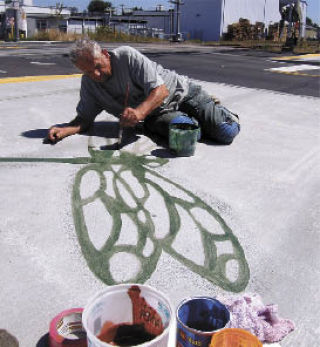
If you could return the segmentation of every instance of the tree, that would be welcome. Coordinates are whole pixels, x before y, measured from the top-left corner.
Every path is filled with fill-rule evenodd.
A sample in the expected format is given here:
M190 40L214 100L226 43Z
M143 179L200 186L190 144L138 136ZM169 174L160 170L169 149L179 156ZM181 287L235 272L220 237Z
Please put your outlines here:
M112 7L112 6L111 2L99 0L93 0L89 3L88 7L88 11L91 12L105 12L106 10L107 9Z
M310 26L313 26L313 23L311 18L307 17L306 18L306 24Z
M306 25L316 28L320 27L319 26L315 21L314 23L310 17L306 17Z

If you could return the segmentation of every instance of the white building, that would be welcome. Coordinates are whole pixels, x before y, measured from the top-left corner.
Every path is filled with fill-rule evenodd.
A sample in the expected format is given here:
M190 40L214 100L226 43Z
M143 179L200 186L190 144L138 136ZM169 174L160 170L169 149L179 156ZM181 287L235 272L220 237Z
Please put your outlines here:
M31 37L40 31L45 31L49 29L58 29L61 31L80 34L86 33L89 31L95 31L98 26L105 25L107 20L106 15L101 15L95 16L87 14L73 14L70 8L56 6L50 7L33 6L33 0L19 0L19 14L18 18L19 22L19 31L23 33L25 37ZM4 0L0 0L0 26L3 38L7 30L11 31L10 26L8 30L8 23L13 23L14 13L14 3L6 4Z
M184 0L184 5L181 6L181 30L185 38L196 39L204 41L217 41L227 30L228 25L238 22L241 17L247 19L253 24L256 22L264 22L266 28L271 24L280 21L281 17L279 9L279 0Z
M169 36L172 25L171 20L172 12L166 11L161 7L157 7L156 11L128 11L123 15L112 15L112 20L109 13L101 14L79 13L72 13L70 8L49 7L33 6L33 0L13 0L19 2L19 29L25 37L31 37L40 31L45 31L49 29L58 29L64 32L79 34L87 33L88 31L93 32L100 26L109 24L117 30L129 33L163 38ZM13 31L12 26L14 15L14 3L6 5L4 0L0 0L0 39L8 36L8 31Z
M60 18L64 18L70 16L71 11L67 8L33 6L33 0L15 0L10 3L6 4L4 0L0 0L0 19L2 23L1 27L4 32L8 27L8 23L13 23L12 18L14 18L14 10L18 9L19 13L18 18L19 23L18 25L20 31L23 31L25 36L29 37L33 35L38 31L45 30L51 28L57 27L57 16L60 16Z
M172 12L166 10L162 7L158 6L156 11L148 10L135 10L130 12L126 11L124 15L113 16L111 20L113 23L117 23L117 27L120 28L119 23L123 23L121 30L133 34L138 33L146 36L150 36L162 38L169 38L172 31L173 31L172 16Z

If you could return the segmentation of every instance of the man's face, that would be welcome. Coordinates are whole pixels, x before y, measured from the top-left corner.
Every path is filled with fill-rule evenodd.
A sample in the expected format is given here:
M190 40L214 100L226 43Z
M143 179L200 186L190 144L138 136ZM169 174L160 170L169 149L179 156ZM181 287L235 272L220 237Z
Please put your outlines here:
M111 67L110 56L106 50L102 50L102 52L100 56L94 59L91 55L87 55L80 58L75 65L86 75L90 78L97 82L103 82L109 78L112 74Z

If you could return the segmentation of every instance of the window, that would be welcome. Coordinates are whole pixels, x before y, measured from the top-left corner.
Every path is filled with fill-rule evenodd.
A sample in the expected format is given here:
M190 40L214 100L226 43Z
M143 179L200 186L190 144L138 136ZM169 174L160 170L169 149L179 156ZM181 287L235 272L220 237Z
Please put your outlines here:
M38 31L43 31L47 30L48 27L47 20L37 20L36 22L36 26Z

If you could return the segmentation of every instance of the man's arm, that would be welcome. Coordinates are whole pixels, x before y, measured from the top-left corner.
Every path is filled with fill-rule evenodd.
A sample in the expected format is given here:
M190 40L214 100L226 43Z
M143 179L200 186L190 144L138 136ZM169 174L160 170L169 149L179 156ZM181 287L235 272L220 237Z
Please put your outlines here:
M124 126L132 127L136 125L140 121L144 120L148 114L149 114L154 110L160 106L161 106L166 97L168 97L169 92L164 84L155 88L151 91L149 95L139 106L134 109L129 107L125 108L122 114L121 119L121 124Z
M88 129L94 121L95 117L102 111L102 107L97 103L94 92L95 88L94 83L90 78L85 75L83 75L81 80L80 99L76 109L78 115L69 123L61 127L53 126L49 129L48 134L48 138L51 142L55 143L61 140L66 137L82 132L87 131Z
M48 138L51 142L55 142L59 141L68 136L70 136L78 133L87 131L93 122L89 119L84 118L79 115L77 115L74 119L64 126L59 126L61 127L54 126L50 128L48 134Z

